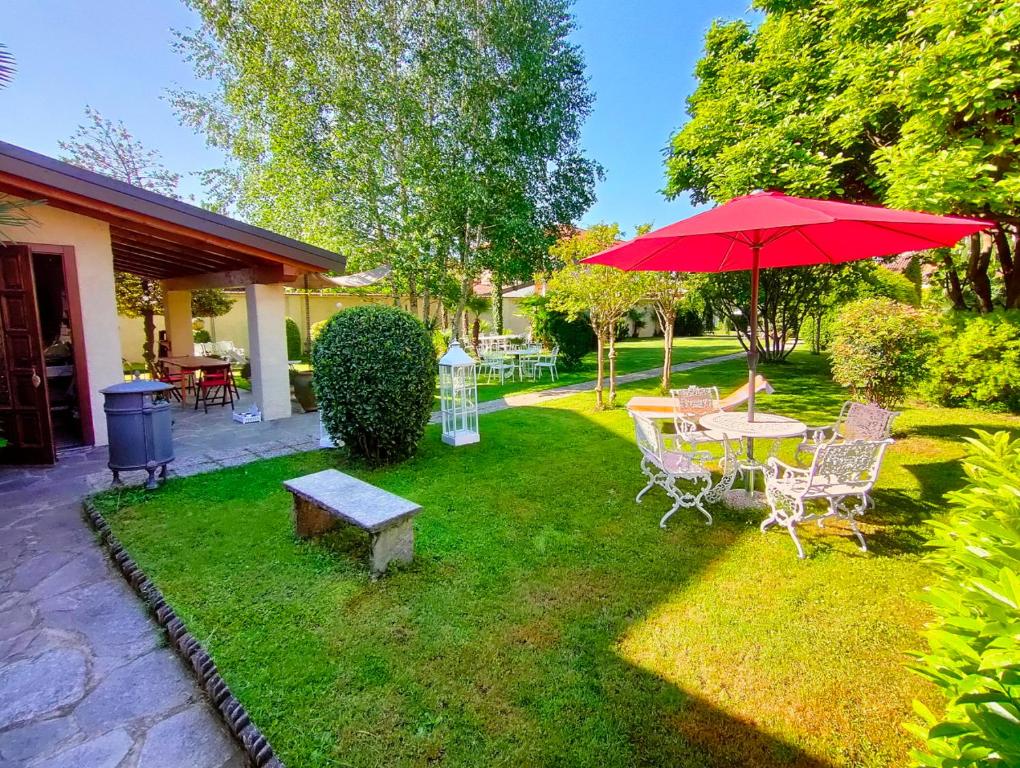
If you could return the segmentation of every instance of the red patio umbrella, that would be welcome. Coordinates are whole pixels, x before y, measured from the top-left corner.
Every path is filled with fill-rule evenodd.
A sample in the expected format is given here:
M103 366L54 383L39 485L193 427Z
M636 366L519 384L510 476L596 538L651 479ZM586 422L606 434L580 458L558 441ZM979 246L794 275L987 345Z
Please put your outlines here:
M754 421L759 269L764 268L833 264L905 252L953 245L963 237L991 227L991 223L973 219L936 215L872 206L794 197L770 190L735 198L723 205L643 235L582 260L587 263L611 266L625 270L699 272L719 272L751 269L751 283L748 420Z

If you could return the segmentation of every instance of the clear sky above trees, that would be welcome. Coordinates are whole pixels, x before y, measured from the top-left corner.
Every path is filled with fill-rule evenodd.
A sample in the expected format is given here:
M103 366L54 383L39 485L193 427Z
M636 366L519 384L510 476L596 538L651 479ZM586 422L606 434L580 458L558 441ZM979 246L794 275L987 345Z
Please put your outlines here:
M168 167L185 174L181 187L185 194L200 192L198 180L186 174L218 164L218 155L205 148L203 140L178 124L162 95L167 87L193 85L192 70L170 49L171 29L190 26L194 17L179 0L139 3L135 0L6 0L2 36L18 58L19 71L14 83L1 95L0 138L53 156L58 153L57 141L70 135L82 120L85 103L92 104L106 116L123 120L144 144L160 150ZM714 17L741 17L749 4L743 0L722 0L710 4L692 0L641 0L640 9L612 0L579 0L574 7L580 27L574 37L584 50L596 102L582 135L584 148L607 168L607 177L598 187L598 201L583 221L619 221L625 231L646 220L662 225L683 217L692 210L685 201L667 202L658 191L664 185L661 151L681 118L683 100L693 87L693 67L701 52L703 34Z

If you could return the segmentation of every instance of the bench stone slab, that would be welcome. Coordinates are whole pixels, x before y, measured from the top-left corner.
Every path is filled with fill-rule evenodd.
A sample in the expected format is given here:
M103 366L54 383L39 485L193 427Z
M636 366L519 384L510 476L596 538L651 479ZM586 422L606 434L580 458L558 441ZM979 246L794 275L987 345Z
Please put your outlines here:
M413 516L422 509L419 505L334 469L329 469L283 482L284 487L294 495L293 519L296 534L303 539L326 533L340 521L369 531L372 545L372 572L378 574L384 572L391 561L410 562L413 557Z

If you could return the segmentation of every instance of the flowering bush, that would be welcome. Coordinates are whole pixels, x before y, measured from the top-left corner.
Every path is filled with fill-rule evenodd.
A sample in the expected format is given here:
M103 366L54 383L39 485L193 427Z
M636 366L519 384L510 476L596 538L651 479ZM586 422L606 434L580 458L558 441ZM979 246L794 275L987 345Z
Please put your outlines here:
M913 706L926 725L908 724L908 729L926 743L912 755L918 765L946 768L985 765L1020 766L1020 440L1012 440L1006 431L991 435L979 431L980 440L971 440L971 453L964 465L970 483L962 490L948 495L952 507L946 521L931 521L930 562L939 580L922 598L935 607L936 619L925 632L929 650L915 655L917 662L911 669L940 686L946 698L945 712L940 718L918 701Z
M1020 411L1020 311L1013 310L981 315L957 313L945 324L936 349L928 365L931 376L928 387L929 396L941 404L951 406L974 406Z
M833 325L830 359L833 376L836 382L850 389L854 397L886 407L894 406L901 401L909 388L924 379L927 355L935 336L935 324L931 316L914 307L885 298L871 298L848 303L838 313Z

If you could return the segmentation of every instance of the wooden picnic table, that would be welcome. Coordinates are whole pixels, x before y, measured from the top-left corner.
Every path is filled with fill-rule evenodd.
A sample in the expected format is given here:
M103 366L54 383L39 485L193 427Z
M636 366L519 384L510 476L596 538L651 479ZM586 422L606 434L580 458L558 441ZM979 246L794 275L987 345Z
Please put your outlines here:
M184 356L169 356L157 358L161 363L179 368L184 375L198 371L221 369L225 367L230 367L230 362L219 358L190 355ZM187 387L182 379L180 390L182 404L187 405Z

